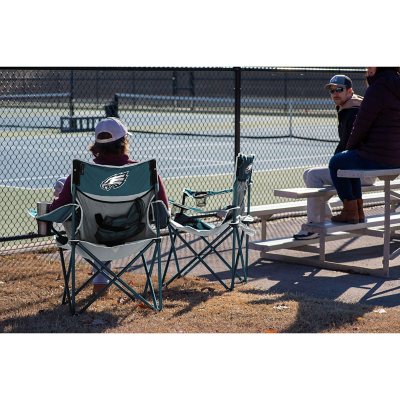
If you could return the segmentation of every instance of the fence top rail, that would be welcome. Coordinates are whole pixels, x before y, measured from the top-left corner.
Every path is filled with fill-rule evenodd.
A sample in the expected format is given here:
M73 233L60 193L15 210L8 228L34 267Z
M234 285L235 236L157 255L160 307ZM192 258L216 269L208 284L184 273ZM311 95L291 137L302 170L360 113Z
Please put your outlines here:
M393 177L393 179L399 175L400 175L400 169L394 168L392 169L369 170L338 170L338 174L337 172L338 177L354 178L373 177L379 177L377 178L386 177Z

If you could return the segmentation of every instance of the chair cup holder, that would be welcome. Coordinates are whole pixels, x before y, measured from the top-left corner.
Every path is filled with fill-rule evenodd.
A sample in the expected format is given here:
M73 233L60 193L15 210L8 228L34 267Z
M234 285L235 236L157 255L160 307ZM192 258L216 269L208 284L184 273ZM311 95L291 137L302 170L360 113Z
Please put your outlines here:
M51 231L51 224L50 222L42 221L37 220L38 230L38 234L42 236L46 236L50 235ZM47 213L48 205L51 203L45 202L38 202L37 205L37 216L39 216Z

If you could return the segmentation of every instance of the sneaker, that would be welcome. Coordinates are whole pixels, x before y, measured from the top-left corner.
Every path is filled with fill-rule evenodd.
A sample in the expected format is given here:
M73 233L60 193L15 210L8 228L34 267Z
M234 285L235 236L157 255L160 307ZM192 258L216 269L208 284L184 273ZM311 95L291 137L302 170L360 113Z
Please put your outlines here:
M314 232L310 232L301 230L300 232L292 236L296 240L304 240L315 239L319 237L319 234Z

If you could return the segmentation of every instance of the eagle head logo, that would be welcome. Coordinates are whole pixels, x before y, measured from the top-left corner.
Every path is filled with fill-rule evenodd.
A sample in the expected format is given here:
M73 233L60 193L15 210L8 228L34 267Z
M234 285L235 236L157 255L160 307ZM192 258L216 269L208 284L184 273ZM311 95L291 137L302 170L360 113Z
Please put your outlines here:
M128 176L128 172L122 172L113 175L104 180L100 185L101 189L108 191L112 189L116 189L122 186L126 181Z

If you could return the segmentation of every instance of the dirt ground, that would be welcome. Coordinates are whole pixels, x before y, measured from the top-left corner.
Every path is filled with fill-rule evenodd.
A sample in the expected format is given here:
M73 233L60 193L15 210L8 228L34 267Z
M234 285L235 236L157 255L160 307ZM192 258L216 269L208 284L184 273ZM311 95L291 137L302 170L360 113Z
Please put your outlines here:
M115 288L111 289L107 297L96 302L82 315L71 316L66 305L61 305L61 297L63 290L63 281L60 267L58 263L49 259L48 255L30 254L0 256L0 332L9 333L17 332L32 333L167 333L333 333L341 332L354 333L378 332L383 333L400 332L400 309L358 304L350 304L328 299L315 298L301 294L268 292L254 286L251 282L246 284L237 284L232 292L225 291L220 284L198 277L187 277L176 280L163 292L164 309L159 313L141 306L139 302L133 302ZM142 275L136 273L129 279L139 287L144 281ZM83 280L91 271L86 267L78 269L78 277ZM89 288L83 296L90 295Z

